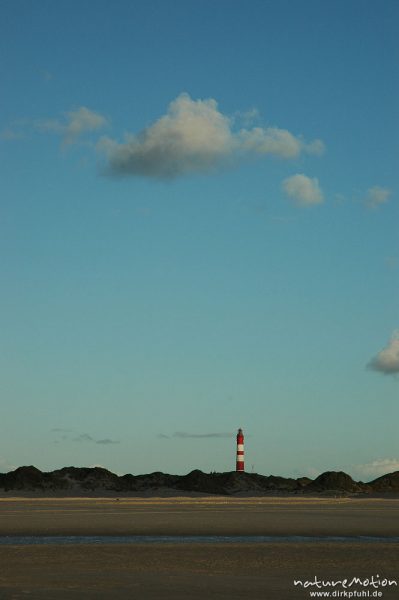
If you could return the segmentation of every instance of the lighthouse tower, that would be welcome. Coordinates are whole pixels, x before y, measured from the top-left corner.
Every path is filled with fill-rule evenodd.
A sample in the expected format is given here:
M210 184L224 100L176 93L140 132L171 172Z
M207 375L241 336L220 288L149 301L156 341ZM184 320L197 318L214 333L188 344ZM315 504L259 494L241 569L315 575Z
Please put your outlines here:
M243 472L244 470L244 435L242 429L240 429L242 428L238 429L237 438L237 443L236 466L236 471L239 472Z

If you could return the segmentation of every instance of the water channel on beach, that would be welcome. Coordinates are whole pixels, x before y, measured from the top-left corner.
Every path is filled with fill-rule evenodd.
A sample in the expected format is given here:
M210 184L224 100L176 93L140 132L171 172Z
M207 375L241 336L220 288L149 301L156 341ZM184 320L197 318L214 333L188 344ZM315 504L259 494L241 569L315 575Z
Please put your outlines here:
M140 544L144 543L167 544L188 544L203 543L207 544L224 543L293 543L319 542L342 543L398 543L399 536L388 537L366 536L200 536L196 536L138 535L114 536L110 535L94 536L0 536L0 545L41 545L96 544Z

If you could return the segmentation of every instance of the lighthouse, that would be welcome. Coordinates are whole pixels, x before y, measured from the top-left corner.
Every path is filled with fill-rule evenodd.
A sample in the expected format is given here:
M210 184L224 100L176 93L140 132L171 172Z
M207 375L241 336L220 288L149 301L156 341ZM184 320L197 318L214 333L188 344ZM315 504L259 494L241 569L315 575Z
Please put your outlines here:
M240 429L242 428L238 429L237 438L237 442L236 465L236 471L239 472L243 472L244 470L244 435L242 429Z

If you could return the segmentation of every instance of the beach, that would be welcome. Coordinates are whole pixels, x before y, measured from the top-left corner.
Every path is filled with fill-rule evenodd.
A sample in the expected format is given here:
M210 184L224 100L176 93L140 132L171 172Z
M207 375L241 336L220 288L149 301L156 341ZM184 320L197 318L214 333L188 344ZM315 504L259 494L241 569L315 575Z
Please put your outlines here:
M399 499L319 498L271 498L181 497L168 498L0 498L0 536L7 536L233 536L278 536L271 541L260 543L152 543L50 544L32 545L22 544L0 545L0 598L134 598L163 599L236 598L281 600L310 597L309 592L319 589L315 584L304 589L300 584L294 587L294 580L335 582L354 577L399 580L399 544L395 541L331 541L330 536L365 536L389 538L399 535ZM373 587L358 585L347 589L381 591L385 599L398 598L398 586ZM280 536L311 536L325 538L317 541L278 541Z

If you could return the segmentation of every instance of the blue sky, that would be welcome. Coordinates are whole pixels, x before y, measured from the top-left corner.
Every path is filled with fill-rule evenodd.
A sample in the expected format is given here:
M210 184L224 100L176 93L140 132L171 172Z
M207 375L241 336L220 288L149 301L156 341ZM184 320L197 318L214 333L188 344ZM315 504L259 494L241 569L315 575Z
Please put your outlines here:
M399 468L399 450L397 446L399 349L398 145L398 2L192 1L13 1L0 4L1 77L0 149L1 153L0 264L2 284L0 390L2 401L0 466L3 470L29 463L47 471L67 465L102 465L118 473L162 471L182 474L194 469L225 471L234 469L236 428L242 427L246 436L246 470L297 477L341 469L364 480Z

